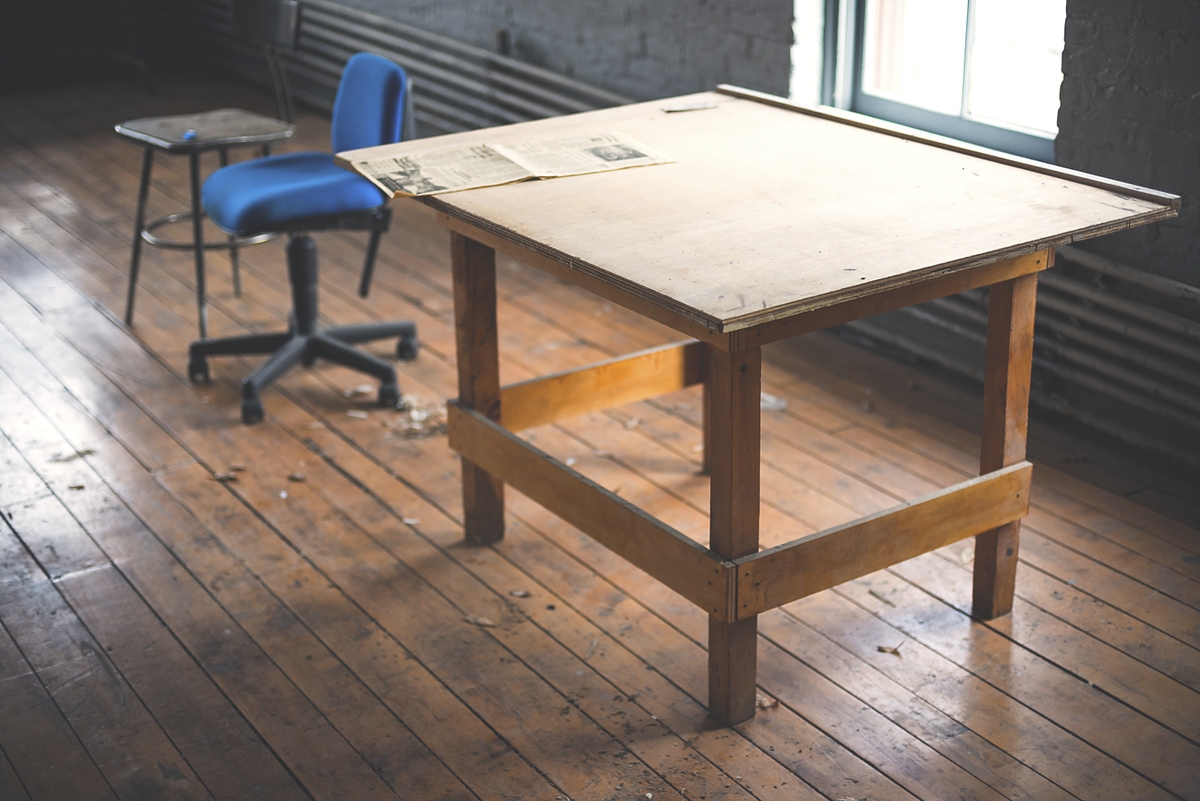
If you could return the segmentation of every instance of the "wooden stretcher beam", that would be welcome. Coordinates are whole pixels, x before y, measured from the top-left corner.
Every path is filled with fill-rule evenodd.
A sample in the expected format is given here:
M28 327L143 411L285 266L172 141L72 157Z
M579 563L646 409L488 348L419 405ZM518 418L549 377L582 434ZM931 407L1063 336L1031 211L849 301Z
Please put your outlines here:
M737 568L737 618L747 618L944 546L1021 519L1027 515L1032 464L1023 461L872 515L735 561Z
M504 387L501 392L501 422L509 431L519 431L599 410L651 398L703 382L705 359L702 343L690 341L658 347L580 368Z
M449 445L465 459L523 493L714 616L728 617L734 609L734 564L721 560L702 546L476 412L467 410L452 401L448 405Z

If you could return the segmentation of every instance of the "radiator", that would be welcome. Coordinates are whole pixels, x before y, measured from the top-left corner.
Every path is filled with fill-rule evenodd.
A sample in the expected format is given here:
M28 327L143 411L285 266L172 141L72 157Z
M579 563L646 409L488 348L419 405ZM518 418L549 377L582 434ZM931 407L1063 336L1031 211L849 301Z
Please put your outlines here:
M1200 469L1200 288L1151 274L1071 246L1059 248L1055 268L1040 275L1034 351L1032 404L1080 422L1092 429L1194 469ZM983 378L983 349L986 331L987 290L975 290L844 326L843 336L918 361L929 362L981 386Z
M417 135L426 136L538 119L628 103L629 99L538 67L327 0L304 0L300 44L295 52L283 55L297 100L330 112L342 66L353 53L366 50L391 58L404 67L413 81ZM261 52L256 47L233 38L229 32L229 0L191 0L189 12L201 59L213 66L269 87L269 74Z

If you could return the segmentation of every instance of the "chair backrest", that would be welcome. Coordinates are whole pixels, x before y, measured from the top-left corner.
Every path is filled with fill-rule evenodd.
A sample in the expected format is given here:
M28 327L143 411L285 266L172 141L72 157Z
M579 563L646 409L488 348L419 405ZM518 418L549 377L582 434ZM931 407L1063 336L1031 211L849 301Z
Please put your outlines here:
M262 44L285 50L294 50L297 44L301 20L301 8L298 0L233 0L231 7L231 32L239 38L256 41Z
M279 50L294 51L298 43L302 12L298 0L233 0L231 4L231 31L236 37L260 43L263 47L275 90L277 116L290 123L294 122L294 101L286 70L278 55Z
M339 85L333 109L331 138L333 153L397 142L402 139L408 81L403 69L389 60L375 54L359 53L350 58L345 67Z

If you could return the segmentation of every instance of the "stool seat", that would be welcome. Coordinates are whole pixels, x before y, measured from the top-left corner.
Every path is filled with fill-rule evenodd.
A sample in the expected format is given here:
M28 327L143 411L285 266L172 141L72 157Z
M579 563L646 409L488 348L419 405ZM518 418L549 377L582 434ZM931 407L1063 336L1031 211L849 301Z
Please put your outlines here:
M248 239L231 236L223 243L207 243L203 242L200 188L200 155L213 149L219 153L221 167L227 165L229 147L259 146L264 156L268 154L272 145L292 137L295 127L290 123L237 108L224 108L200 113L140 118L115 125L116 133L143 146L143 162L135 218L125 316L125 325L132 325L135 293L140 267L142 242L159 247L194 250L198 327L202 337L207 337L207 304L205 284L204 251L216 248L227 249L230 255L235 295L242 294L237 251L239 247L267 240L269 235ZM155 151L188 156L192 208L146 221L145 215ZM153 232L162 226L190 219L192 224L192 241L176 241L157 236Z
M124 122L115 126L116 133L166 152L180 153L201 152L222 147L271 144L290 138L294 133L294 125L274 118L237 108L223 108L200 113L148 117Z
M319 152L301 152L238 163L217 171L205 182L202 192L202 204L209 219L225 232L238 236L280 229L293 220L366 211L384 205L384 194L367 180L335 165L332 154Z

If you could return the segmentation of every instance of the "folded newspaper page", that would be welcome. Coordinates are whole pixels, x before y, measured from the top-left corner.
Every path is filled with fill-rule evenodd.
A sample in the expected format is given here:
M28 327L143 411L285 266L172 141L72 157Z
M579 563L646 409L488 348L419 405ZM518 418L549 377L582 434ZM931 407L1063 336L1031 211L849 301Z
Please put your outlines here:
M354 169L393 197L423 196L512 183L525 180L587 174L672 162L625 134L608 133L513 144L484 144L353 163Z

